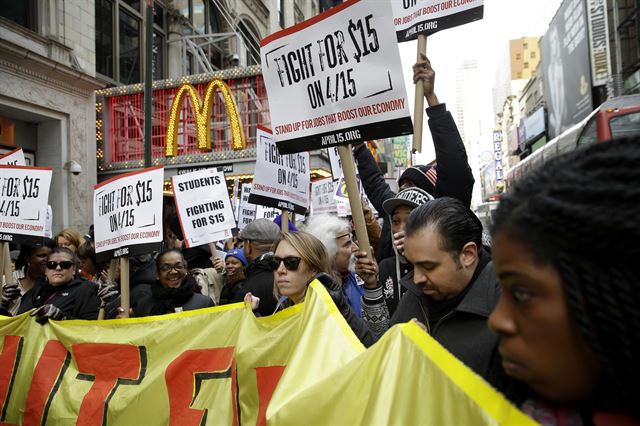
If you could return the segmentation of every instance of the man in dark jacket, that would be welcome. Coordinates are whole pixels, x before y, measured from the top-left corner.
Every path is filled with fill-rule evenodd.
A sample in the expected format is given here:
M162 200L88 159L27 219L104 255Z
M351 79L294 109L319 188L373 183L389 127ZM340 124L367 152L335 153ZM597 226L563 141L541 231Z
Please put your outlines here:
M273 270L270 266L268 260L272 254L272 250L273 244L277 241L280 236L280 230L277 225L267 219L257 219L246 226L239 234L239 238L243 240L243 252L249 264L246 269L246 278L243 287L242 297L233 301L236 302L243 302L245 294L250 293L254 296L260 299L256 312L263 316L270 315L274 313L277 303L273 291Z
M435 74L428 59L423 54L423 58L414 65L414 83L422 79L424 86L424 95L429 106L426 111L429 118L428 123L434 143L436 158L436 166L416 166L408 168L400 177L398 182L401 190L416 186L426 191L435 198L446 196L456 198L466 205L470 205L474 179L468 162L465 148L455 123L445 104L440 103L434 91ZM386 183L383 176L372 155L364 144L354 145L354 153L363 187L369 199L378 212L382 212L384 201L396 195ZM385 215L380 239L375 258L379 261L394 255L389 217Z
M425 325L429 333L441 344L470 368L499 388L504 378L497 351L498 336L487 327L487 319L500 298L500 288L491 262L490 255L482 246L482 224L472 211L458 200L446 197L431 201L413 210L405 225L405 256L414 266L414 272L401 281L407 289L390 321L391 325L416 318ZM413 283L408 280L412 275Z

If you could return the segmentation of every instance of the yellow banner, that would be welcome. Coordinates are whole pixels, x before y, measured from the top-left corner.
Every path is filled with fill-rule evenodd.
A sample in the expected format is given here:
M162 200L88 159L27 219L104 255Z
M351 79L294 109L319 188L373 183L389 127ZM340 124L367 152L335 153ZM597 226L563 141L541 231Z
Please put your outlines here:
M305 302L270 317L256 318L248 308L239 304L154 317L104 321L71 320L40 325L27 315L11 318L0 317L0 424L111 425L170 424L180 425L252 424L530 424L534 423L415 325L410 323L392 328L376 345L365 351L319 282L313 282Z

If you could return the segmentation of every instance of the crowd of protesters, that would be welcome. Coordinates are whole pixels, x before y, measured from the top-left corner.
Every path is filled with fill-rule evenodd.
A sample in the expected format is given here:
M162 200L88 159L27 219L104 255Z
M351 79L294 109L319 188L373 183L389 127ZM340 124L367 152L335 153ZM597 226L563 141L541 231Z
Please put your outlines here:
M130 317L153 316L245 301L258 316L268 316L304 301L309 283L317 279L326 289L349 325L365 347L374 344L394 324L415 320L446 349L508 397L534 419L545 424L637 424L640 419L638 381L640 370L634 360L640 353L639 287L634 264L638 252L640 200L640 139L620 140L583 148L549 162L521 180L502 199L494 217L491 248L485 242L483 225L469 208L474 182L463 144L454 121L433 90L435 75L425 56L414 67L414 81L423 80L436 156L435 165L410 167L398 178L399 192L391 191L365 144L352 147L365 193L380 217L378 223L370 207L367 213L367 229L375 256L358 246L350 221L333 215L313 215L282 233L280 223L261 218L250 223L231 240L221 242L224 256L207 246L183 249L177 215L165 212L164 250L130 257ZM117 263L98 263L92 233L85 235L67 228L54 238L35 245L25 245L11 255L15 263L14 282L3 285L0 302L0 314L10 316L28 312L43 324L49 320L113 318L123 317L120 298L120 271Z

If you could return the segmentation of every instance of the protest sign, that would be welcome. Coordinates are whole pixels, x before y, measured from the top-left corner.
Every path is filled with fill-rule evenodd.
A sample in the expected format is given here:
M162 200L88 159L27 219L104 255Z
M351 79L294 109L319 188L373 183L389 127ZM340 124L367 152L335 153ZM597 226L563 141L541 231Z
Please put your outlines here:
M483 6L484 0L405 0L401 1L391 1L393 8L393 17L398 43L416 39L419 34L429 35L438 31L458 26L482 19L483 15Z
M337 202L336 206L337 212L337 216L342 217L346 217L351 215L352 213L349 201L348 200L345 202L341 201Z
M242 184L241 194L238 211L239 211L238 225L238 229L241 230L254 220L255 220L256 216L256 205L249 203L249 198L251 191L251 185L247 184Z
M93 210L95 241L95 250L100 260L106 260L117 257L150 252L159 249L163 237L162 208L163 186L164 171L162 165L120 175L98 184L94 188L94 206Z
M49 205L47 205L45 220L45 229L44 236L47 238L53 238L53 216L52 207Z
M224 173L212 168L176 176L172 176L171 180L180 223L187 248L193 247L229 238L232 234L230 230L236 226L231 203L228 193Z
M272 126L279 151L284 154L299 152L368 140L412 133L411 117L407 103L401 62L394 30L391 3L372 0L350 0L304 22L271 35L261 40L261 59L263 76L268 94Z
M336 183L335 186L334 198L339 202L345 203L349 203L349 196L345 179L343 174ZM361 182L358 175L356 175L358 194L362 194L362 187Z
M45 236L47 209L49 192L53 169L47 168L24 166L0 165L0 242L34 243L42 240Z
M257 205L256 208L256 214L255 219L260 219L262 218L267 219L273 221L281 212L280 210L275 208L263 206L261 205Z
M17 148L3 155L0 155L0 165L8 165L27 166L24 154L22 148Z
M331 147L327 149L329 155L331 171L333 180L337 182L343 174L342 165L339 155L337 147Z
M311 183L311 193L312 201L311 210L313 214L333 213L337 211L335 196L334 183L332 177L328 177L323 179L318 180Z
M113 425L128 424L193 425L268 425L344 424L349 425L392 424L531 425L536 424L413 322L393 326L372 348L364 349L320 282L316 280L309 285L304 302L271 316L256 318L250 309L241 303L159 316L102 321L67 320L40 325L26 313L16 317L0 317L0 412L5 425ZM427 386L432 392L418 392Z
M308 152L298 153L287 155L279 155L275 141L270 130L258 125L256 148L256 163L254 179L249 199L250 203L292 211L303 214L307 211L309 199L308 194L309 189L310 173L309 167L310 163Z

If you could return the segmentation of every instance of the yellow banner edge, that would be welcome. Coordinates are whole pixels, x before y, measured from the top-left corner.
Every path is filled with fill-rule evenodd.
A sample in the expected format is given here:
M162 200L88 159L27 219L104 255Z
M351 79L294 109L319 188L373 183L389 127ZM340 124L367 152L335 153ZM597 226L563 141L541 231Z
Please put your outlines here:
M522 412L501 394L439 344L419 326L411 321L399 326L404 334L412 340L421 351L439 368L449 377L451 381L466 393L470 399L490 415L499 424L509 424L538 425L535 421ZM509 410L504 410L503 400L508 403Z

